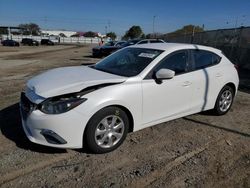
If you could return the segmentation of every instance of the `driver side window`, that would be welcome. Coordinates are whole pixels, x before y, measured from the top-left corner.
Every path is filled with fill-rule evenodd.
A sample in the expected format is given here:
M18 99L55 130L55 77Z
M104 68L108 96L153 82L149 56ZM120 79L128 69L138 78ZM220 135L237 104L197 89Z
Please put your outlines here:
M173 53L175 54L169 55L164 59L162 61L159 66L158 65L155 71L157 71L156 72L161 69L169 69L175 71L175 73L176 75L184 73L188 71L188 63L187 65L188 58L188 54L186 50L182 50L180 51Z

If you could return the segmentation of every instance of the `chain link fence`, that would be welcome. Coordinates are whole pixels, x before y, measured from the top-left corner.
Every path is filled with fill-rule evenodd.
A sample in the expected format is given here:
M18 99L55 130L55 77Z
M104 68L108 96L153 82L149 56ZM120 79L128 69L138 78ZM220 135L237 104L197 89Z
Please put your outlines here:
M223 51L224 54L235 64L239 67L240 83L241 87L250 89L250 27L243 27L239 28L227 29L222 29L203 32L191 34L171 36L165 36L164 40L169 42L186 43L190 43L203 45L210 46L217 48Z

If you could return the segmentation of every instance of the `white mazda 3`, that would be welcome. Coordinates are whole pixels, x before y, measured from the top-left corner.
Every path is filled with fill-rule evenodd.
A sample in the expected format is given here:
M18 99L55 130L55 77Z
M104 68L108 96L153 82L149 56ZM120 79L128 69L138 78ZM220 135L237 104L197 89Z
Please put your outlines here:
M81 66L58 68L47 71L30 79L27 83L25 91L21 95L20 107L21 111L23 128L30 141L43 145L61 148L81 148L86 146L95 153L104 153L114 150L122 144L128 132L133 132L157 124L210 109L217 115L222 115L228 112L233 102L238 86L239 80L237 71L233 64L225 57L221 51L210 47L188 44L160 43L132 46L122 49L91 66Z

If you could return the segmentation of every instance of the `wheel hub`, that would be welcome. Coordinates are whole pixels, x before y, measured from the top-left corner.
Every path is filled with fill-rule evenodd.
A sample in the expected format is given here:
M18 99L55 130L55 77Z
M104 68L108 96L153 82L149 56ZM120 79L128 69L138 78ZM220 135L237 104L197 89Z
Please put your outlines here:
M108 148L112 147L118 143L122 137L124 132L124 123L122 119L118 116L112 115L105 117L98 125L96 128L95 135L95 140L98 146L102 147L103 148Z
M223 112L227 111L230 107L232 102L233 96L232 92L229 90L225 90L221 95L221 97L219 103L219 107L222 112Z

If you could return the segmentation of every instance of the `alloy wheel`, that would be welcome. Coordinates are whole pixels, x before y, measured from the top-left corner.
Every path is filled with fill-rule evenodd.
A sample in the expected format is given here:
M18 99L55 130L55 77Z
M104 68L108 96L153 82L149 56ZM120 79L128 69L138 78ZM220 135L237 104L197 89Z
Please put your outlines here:
M103 148L108 148L112 147L118 143L122 137L124 133L124 123L122 119L118 116L114 115L110 115L101 120L97 127L96 126L95 135L95 141L97 145Z
M233 99L233 95L231 91L229 90L225 90L221 95L219 102L219 107L222 112L226 112L230 107Z

